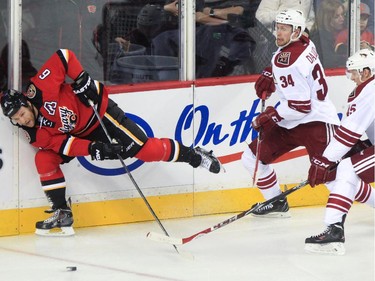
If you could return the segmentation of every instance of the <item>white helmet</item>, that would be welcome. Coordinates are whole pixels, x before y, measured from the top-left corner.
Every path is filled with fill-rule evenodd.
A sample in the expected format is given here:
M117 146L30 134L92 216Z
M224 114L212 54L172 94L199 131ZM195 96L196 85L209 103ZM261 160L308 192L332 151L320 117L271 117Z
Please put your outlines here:
M364 68L368 68L371 70L371 74L374 75L375 73L375 55L374 51L367 49L362 49L358 51L353 55L348 58L346 63L346 67L348 71L352 70L356 70L361 73Z
M292 28L292 32L293 32L299 28L301 28L301 31L298 37L290 41L297 41L304 31L306 27L306 20L302 11L298 10L289 9L287 10L281 11L280 13L276 15L276 19L275 22L277 23L291 25L293 29Z

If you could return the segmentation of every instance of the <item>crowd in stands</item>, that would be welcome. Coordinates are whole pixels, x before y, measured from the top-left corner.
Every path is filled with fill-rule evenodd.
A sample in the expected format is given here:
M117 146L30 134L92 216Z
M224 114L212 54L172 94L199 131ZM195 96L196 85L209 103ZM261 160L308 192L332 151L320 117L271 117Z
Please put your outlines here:
M280 11L288 9L297 9L303 12L306 18L306 26L310 31L315 21L315 14L313 6L313 0L307 0L303 1L297 0L277 0L279 1L271 0L262 0L260 3L258 8L256 12L256 18L266 27L272 32L274 32L274 21L276 16Z
M276 49L274 39L274 19L276 14L283 10L290 8L301 10L307 18L306 27L310 38L315 44L324 66L328 68L343 67L349 54L348 43L349 25L348 16L349 2L344 0L311 0L307 1L291 0L198 0L196 4L196 78L259 73L264 65L257 61L268 61ZM119 42L129 42L145 46L147 55L166 56L178 57L180 49L178 16L179 12L178 0L167 0L164 4L149 4L143 7L138 16L137 28L128 33L115 39ZM373 21L373 16L374 3L368 0L363 0L361 4L361 48L374 48Z
M27 55L23 56L28 66L24 68L30 73L30 65L36 68L40 67L40 62L45 60L45 56L59 48L69 48L77 53L85 67L95 78L107 82L111 80L110 71L117 58L134 54L146 56L174 57L179 65L178 59L180 52L179 14L180 13L179 0L144 0L140 1L130 0L119 1L101 0L79 0L62 2L55 0L38 0L38 9L33 1L25 0L23 7L23 50L28 50ZM349 24L348 11L351 1L342 0L196 0L196 62L196 78L225 76L260 73L264 66L261 61L267 62L277 48L274 41L274 16L282 10L293 8L302 11L307 20L306 26L310 39L315 43L318 53L325 68L343 67L349 54ZM360 7L360 48L374 49L374 0L362 0ZM4 58L6 51L6 38L1 37L0 46L3 50L0 63L0 81L6 80L6 69L7 62ZM0 8L3 13L7 10L3 3ZM61 9L69 13L60 13ZM48 16L40 16L44 12ZM65 18L69 14L69 21Z

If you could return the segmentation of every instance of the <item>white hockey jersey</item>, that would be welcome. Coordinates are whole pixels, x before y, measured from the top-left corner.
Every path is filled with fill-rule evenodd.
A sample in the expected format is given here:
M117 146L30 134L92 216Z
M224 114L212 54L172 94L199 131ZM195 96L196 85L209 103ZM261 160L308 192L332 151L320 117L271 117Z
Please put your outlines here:
M375 134L374 130L375 124L375 81L373 77L360 85L349 95L348 102L348 107L346 117L342 120L341 124L336 131L334 137L323 153L324 156L331 161L336 161L340 160L342 156L346 154L355 143L366 133L372 144L375 144Z
M274 77L276 89L280 99L280 104L277 108L279 115L284 118L278 125L285 128L290 129L302 124L317 121L338 125L339 121L335 107L328 96L328 86L326 82L324 70L315 47L314 43L307 38L302 36L299 41L292 43L284 48L279 48L274 55L272 59L272 69Z

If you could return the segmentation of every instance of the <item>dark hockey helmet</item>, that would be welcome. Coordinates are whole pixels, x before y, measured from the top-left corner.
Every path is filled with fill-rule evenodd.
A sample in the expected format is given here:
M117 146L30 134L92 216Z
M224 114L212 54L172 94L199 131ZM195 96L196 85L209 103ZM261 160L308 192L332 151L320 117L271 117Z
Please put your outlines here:
M159 26L161 24L163 13L162 7L158 5L148 4L142 8L137 17L137 22L138 26L149 27Z
M27 100L23 93L12 89L11 89L4 91L1 96L1 107L4 115L10 118L23 106L27 107L28 105Z

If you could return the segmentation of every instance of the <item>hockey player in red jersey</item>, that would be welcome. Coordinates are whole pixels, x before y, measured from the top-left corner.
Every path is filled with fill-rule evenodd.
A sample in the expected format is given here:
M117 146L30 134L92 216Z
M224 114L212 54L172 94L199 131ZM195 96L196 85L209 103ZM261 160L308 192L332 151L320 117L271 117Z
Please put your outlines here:
M68 162L77 156L91 155L93 160L117 159L118 154L123 158L134 157L146 162L158 161L177 162L186 162L195 168L201 166L213 173L219 173L221 169L221 164L213 154L199 147L189 148L174 140L167 138L148 138L140 127L126 116L122 110L115 102L108 98L108 94L104 85L94 80L84 70L72 51L65 49L60 49L50 57L34 77L32 78L25 94L12 90L5 91L1 98L1 105L4 115L10 118L12 123L22 128L25 132L29 141L34 147L39 148L35 156L35 162L42 187L51 206L52 217L36 223L36 234L51 235L56 232L50 230L56 228L61 228L63 234L70 235L74 234L72 211L66 199L66 183L60 165ZM110 143L95 114L91 105L95 106L110 136L116 142ZM70 84L65 82L66 76L70 77L74 82Z
M266 200L279 195L281 192L275 171L270 165L275 159L299 146L305 147L310 156L322 153L329 142L335 126L340 123L335 108L328 95L328 88L325 78L324 70L313 42L303 34L305 30L305 19L301 11L295 10L287 10L279 13L276 17L276 44L279 48L273 56L271 61L272 67L267 67L256 81L255 86L257 96L262 99L269 97L274 91L279 95L279 107L269 106L255 118L252 124L254 129L261 132L261 140L256 139L247 147L242 156L243 165L253 175L255 170L258 166L256 183ZM286 198L267 205L256 210L253 215L264 217L289 217L289 206ZM262 145L257 152L258 142ZM257 167L257 153L260 161Z
M309 180L311 187L325 182L330 191L324 221L327 227L324 233L305 239L305 249L310 252L341 255L345 254L344 241L345 243L344 226L345 218L355 200L375 207L375 197L373 189L369 183L374 183L375 167L374 143L375 139L375 79L375 53L367 49L362 49L347 59L347 77L356 83L356 88L349 96L347 113L337 130L333 139L321 155L319 154L312 158L309 173ZM341 161L336 168L337 162L346 155L365 133L369 139L364 144L363 149Z

